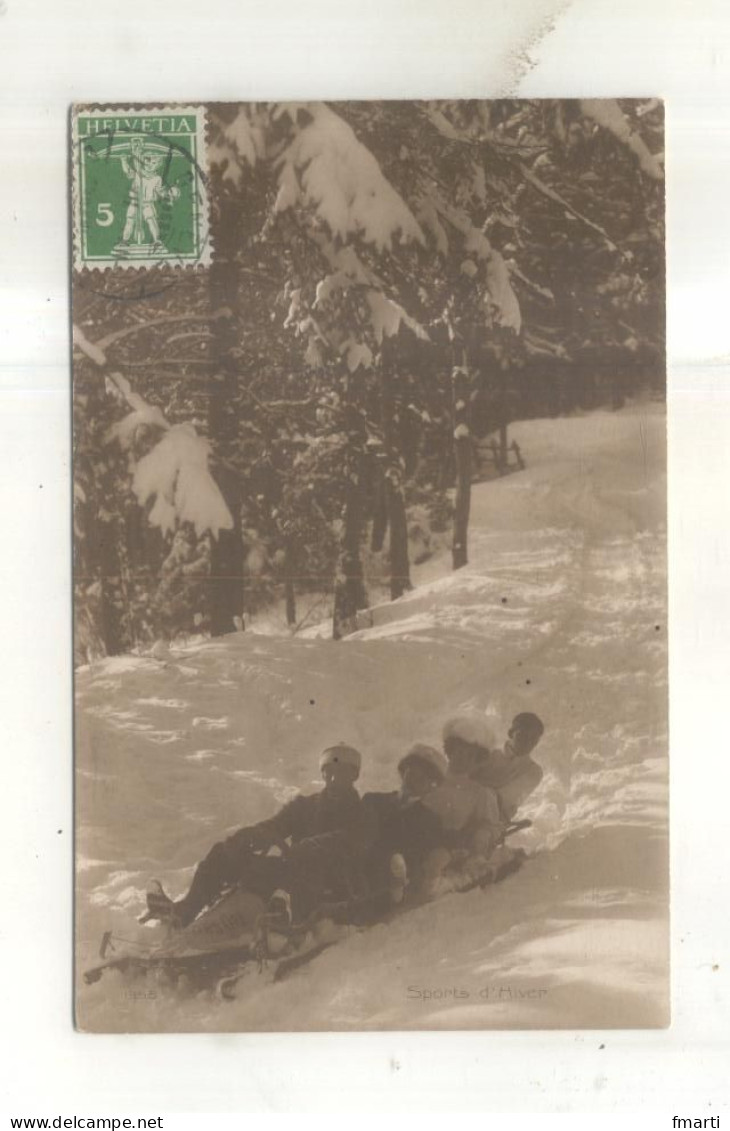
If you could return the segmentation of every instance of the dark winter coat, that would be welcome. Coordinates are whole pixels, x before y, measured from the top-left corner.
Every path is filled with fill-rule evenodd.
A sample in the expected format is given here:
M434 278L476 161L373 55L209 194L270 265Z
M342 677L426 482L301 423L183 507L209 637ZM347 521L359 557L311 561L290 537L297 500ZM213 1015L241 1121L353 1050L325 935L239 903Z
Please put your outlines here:
M365 794L362 800L363 807L377 824L377 837L370 855L370 869L375 875L386 870L392 855L398 853L403 856L411 876L418 873L426 856L434 849L443 845L444 835L440 820L418 800L404 800L398 792Z
M312 795L299 795L283 807L276 815L253 826L238 831L229 840L258 852L289 842L293 844L315 837L336 833L341 833L354 848L369 845L373 834L373 822L364 808L357 791L353 789L344 794L333 795L324 790Z
M287 804L274 816L255 825L243 828L214 846L197 868L189 893L177 906L183 920L190 921L204 906L212 904L226 888L237 884L267 899L277 886L290 890L298 911L308 910L324 898L348 898L361 892L365 886L363 863L377 831L375 819L363 806L359 794L354 789L334 796L325 790L313 795L300 795ZM283 850L283 855L265 855L275 845Z

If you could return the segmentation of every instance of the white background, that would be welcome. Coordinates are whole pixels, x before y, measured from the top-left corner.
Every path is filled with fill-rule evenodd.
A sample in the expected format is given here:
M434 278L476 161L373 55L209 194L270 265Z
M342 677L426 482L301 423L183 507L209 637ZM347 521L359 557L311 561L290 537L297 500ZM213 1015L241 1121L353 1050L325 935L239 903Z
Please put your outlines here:
M0 0L0 288L0 626L0 705L4 752L2 839L3 897L0 921L1 1113L67 1115L209 1112L423 1111L645 1113L693 1116L728 1113L730 1056L728 854L728 559L730 268L730 15L725 0L365 0L210 0L198 6L187 0ZM673 1025L660 1033L587 1033L129 1037L76 1035L71 1022L71 713L67 117L72 100L144 101L336 97L511 96L662 95L667 99L668 159L671 500L671 712L673 889Z

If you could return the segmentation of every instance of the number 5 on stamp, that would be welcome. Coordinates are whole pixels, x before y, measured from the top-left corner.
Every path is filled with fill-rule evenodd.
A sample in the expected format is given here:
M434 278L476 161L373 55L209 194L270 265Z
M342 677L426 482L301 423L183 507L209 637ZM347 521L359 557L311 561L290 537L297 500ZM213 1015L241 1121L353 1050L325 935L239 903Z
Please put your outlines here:
M210 262L205 134L205 110L201 107L172 107L145 111L75 108L72 117L72 147L74 230L74 269L97 268L154 267L161 264L206 264Z

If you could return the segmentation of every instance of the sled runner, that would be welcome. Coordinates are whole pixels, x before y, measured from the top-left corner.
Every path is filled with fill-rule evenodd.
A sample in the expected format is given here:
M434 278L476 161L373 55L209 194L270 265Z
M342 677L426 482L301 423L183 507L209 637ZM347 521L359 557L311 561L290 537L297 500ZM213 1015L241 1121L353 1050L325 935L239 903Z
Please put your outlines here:
M186 973L212 974L217 970L255 957L258 923L266 908L264 901L256 895L238 890L231 893L183 930L169 929L167 938L157 945L147 946L142 942L120 938L110 931L103 934L99 957L106 960L84 973L84 980L88 985L98 981L104 973L115 970L133 976L158 971L174 975Z
M325 904L301 923L292 922L286 893L274 893L268 904L260 897L237 888L183 929L170 928L167 939L153 946L117 937L110 931L104 933L100 950L101 963L83 973L84 981L91 985L113 970L133 979L151 975L172 986L182 983L196 990L213 989L225 1000L234 999L241 984L253 974L275 983L298 970L353 931L365 929L379 921L392 921L410 910L451 893L463 893L498 883L520 868L526 857L524 850L508 848L503 841L489 859L477 867L467 858L449 867L431 892L408 892L400 905L386 909L377 896L355 901ZM531 825L528 820L509 825L504 837Z
M300 969L352 932L365 930L379 922L393 922L407 912L451 893L464 893L500 882L519 869L527 858L522 849L512 850L502 846L495 851L485 868L477 872L456 868L444 876L436 893L410 892L401 904L384 911L382 902L367 898L346 903L326 904L319 909L317 921L307 930L303 938L274 963L269 971L272 982L278 982ZM226 1000L235 1000L252 969L252 964L243 962L234 974L220 980L217 987L219 995ZM519 828L529 827L529 822L521 822Z
M231 982L253 971L267 975L268 980L277 980L329 946L341 935L330 921L323 918L317 923L291 924L288 915L257 896L241 890L233 890L183 930L170 929L164 942L148 947L142 942L120 938L110 931L104 933L100 949L101 963L84 972L85 984L93 984L113 970L133 979L152 975L173 986L181 980L194 989L216 988L225 998Z

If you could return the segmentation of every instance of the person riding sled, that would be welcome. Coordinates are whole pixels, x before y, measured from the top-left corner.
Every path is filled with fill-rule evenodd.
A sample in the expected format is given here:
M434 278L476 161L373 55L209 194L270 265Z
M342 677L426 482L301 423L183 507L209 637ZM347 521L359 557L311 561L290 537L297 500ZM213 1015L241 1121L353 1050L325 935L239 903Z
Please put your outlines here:
M512 821L518 810L527 798L541 783L544 771L530 756L544 733L544 723L535 713L523 712L513 718L508 734L508 739L503 750L495 749L484 752L478 761L472 775L475 781L496 791L502 816L505 821Z
M325 786L317 794L297 796L272 817L252 826L242 828L223 841L217 843L198 866L186 896L173 902L159 886L147 895L148 910L142 921L165 919L185 928L204 908L212 906L227 890L238 887L269 900L275 892L290 893L294 915L301 917L326 900L352 899L364 894L367 887L361 863L373 838L374 822L354 786L361 769L361 754L353 747L341 742L324 750L319 763Z
M377 835L367 856L366 870L374 900L382 904L385 893L390 906L402 900L406 883L419 883L424 862L428 854L443 844L443 831L439 818L422 804L423 798L443 782L449 766L444 755L432 746L416 742L399 761L400 789L388 792L373 792L363 795L363 806L376 819Z
M442 832L442 844L429 853L423 867L423 887L425 893L436 893L444 872L451 866L469 861L475 869L485 864L503 837L504 827L497 796L494 790L474 780L473 775L480 762L496 744L496 740L484 716L476 712L466 712L447 720L443 729L444 752L448 763L448 771L443 781L423 798L422 805L439 819Z

